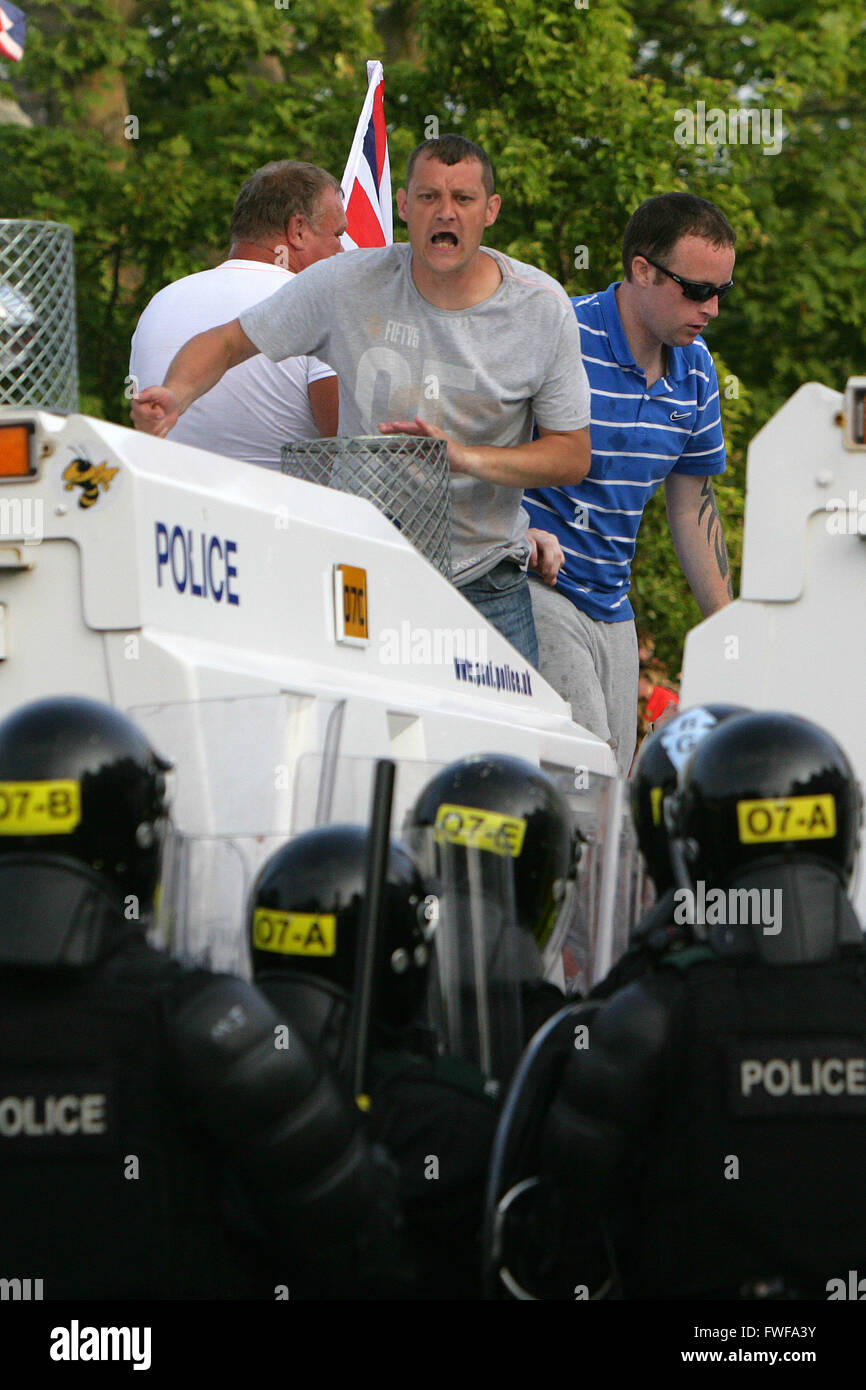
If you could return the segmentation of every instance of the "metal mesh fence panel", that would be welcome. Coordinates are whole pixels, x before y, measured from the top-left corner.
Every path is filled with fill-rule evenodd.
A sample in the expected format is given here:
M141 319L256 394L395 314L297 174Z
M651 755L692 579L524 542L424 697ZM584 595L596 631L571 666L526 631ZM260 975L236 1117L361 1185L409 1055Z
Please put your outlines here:
M0 405L31 406L69 413L78 409L78 384L73 235L69 227L59 223L0 219Z
M451 501L446 444L443 440L405 435L326 438L289 444L282 448L282 472L302 479L369 499L433 565L451 579Z

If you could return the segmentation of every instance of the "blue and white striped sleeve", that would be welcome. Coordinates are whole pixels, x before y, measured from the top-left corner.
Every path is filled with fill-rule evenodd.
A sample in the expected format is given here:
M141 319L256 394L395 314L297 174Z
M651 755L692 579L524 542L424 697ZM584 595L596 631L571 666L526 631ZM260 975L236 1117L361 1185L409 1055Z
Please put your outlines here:
M714 362L708 351L705 360L693 368L693 378L697 386L697 415L693 430L683 448L681 456L673 471L691 475L706 475L723 473L726 465L726 454L721 417L719 384Z

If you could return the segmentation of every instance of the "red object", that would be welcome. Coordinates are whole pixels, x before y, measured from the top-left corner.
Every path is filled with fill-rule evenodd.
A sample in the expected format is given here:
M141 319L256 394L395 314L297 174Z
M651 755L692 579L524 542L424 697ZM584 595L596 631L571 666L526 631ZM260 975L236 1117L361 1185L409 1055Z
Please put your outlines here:
M385 235L381 225L379 213L374 208L361 183L355 181L346 209L347 222L350 229L349 234L359 247L372 248L385 245Z
M14 61L20 61L23 57L26 29L26 20L23 12L8 0L4 0L0 7L0 56L8 58Z
M388 246L393 242L393 224L391 182L384 108L384 77L382 63L370 60L367 64L368 89L356 129L342 182L346 208L347 230L342 239L344 250Z
M679 698L676 692L662 685L656 685L647 700L646 709L646 716L649 722L655 722L670 705L678 706Z

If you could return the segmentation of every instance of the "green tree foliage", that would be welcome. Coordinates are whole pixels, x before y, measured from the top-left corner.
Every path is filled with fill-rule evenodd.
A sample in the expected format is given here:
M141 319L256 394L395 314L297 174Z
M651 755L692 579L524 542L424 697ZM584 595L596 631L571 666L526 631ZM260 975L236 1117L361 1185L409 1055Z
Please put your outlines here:
M721 0L685 4L650 1L633 8L636 68L661 80L677 108L762 109L769 128L784 131L779 153L764 153L770 142L682 147L680 171L687 188L719 202L738 231L737 287L707 337L718 358L720 378L735 372L738 396L722 401L731 464L723 482L716 485L733 559L739 561L746 447L751 437L803 382L816 379L840 391L848 375L864 372L866 304L859 288L866 257L866 18L857 0L815 0L795 5L784 0L758 0L733 7ZM685 632L700 616L676 567L662 512L657 505L643 523L635 584L643 614L659 627L659 649L670 661Z
M717 201L738 231L737 285L707 336L719 366L730 467L717 489L733 559L739 558L746 450L749 438L802 382L814 378L840 390L847 375L865 370L866 304L860 285L866 256L866 19L858 0L659 0L361 0L74 0L28 0L30 26L25 62L7 67L0 95L16 95L42 125L0 128L0 212L65 220L76 232L84 409L125 420L123 388L131 329L148 298L171 279L217 261L225 250L228 217L238 186L252 169L269 158L306 157L341 174L365 85L364 59L385 52L391 165L398 185L405 156L434 127L460 130L490 149L504 203L490 243L544 267L576 295L619 279L621 232L633 207L652 193L684 188ZM684 633L698 615L677 564L659 496L641 526L634 589L639 614L655 631L659 655L677 669ZM684 113L695 112L753 107L780 137L772 154L759 126L718 144L684 138ZM136 117L134 133L120 117Z
M31 128L0 126L0 209L4 216L63 220L73 227L76 243L82 409L107 418L128 421L128 402L124 395L131 333L143 307L157 290L177 277L217 262L226 252L229 215L240 184L254 168L273 158L307 158L342 173L365 84L362 56L376 49L369 9L326 0L292 0L290 9L248 0L128 0L126 17L116 0L30 5L26 59L14 73L13 92L49 123ZM93 101L101 103L101 120L94 127Z
M620 279L620 237L629 214L645 196L672 189L689 190L719 203L738 232L737 287L706 337L717 358L729 459L728 473L716 486L735 573L739 570L747 442L801 383L814 378L841 390L847 375L863 371L866 305L859 286L866 249L866 130L866 21L858 0L819 0L796 6L783 0L760 0L733 7L724 0L585 0L585 5L489 0L468 7L459 0L427 0L416 9L426 69L413 73L405 88L415 138L422 138L425 113L482 141L495 159L504 204L494 243L547 269L576 294ZM644 515L634 575L635 608L656 636L658 653L675 671L680 663L683 635L700 616L676 560L661 495ZM699 110L753 109L755 115L722 144L683 143L683 112Z
M537 0L488 0L468 7L460 0L429 0L418 9L419 34L427 60L426 81L411 88L413 144L423 137L426 118L436 116L442 130L457 129L485 145L494 161L504 205L492 240L508 253L541 265L577 294L610 280L619 260L615 228L623 225L636 201L672 185L676 148L672 145L663 159L648 163L640 152L642 143L661 145L670 125L660 82L632 73L629 12L616 0L591 0L593 11L576 9L572 4L539 4ZM398 84L404 72L399 68L393 76Z

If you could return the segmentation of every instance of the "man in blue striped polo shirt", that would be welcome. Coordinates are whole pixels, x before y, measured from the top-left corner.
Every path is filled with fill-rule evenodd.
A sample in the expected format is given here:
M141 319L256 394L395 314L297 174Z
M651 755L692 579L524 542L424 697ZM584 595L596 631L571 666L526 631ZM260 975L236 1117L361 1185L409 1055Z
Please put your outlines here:
M644 506L664 481L668 520L679 560L704 617L732 600L729 561L711 478L726 467L718 384L713 358L700 335L719 310L720 301L732 286L735 233L721 212L708 201L682 192L650 197L633 214L624 233L623 256L626 278L602 292L573 299L591 391L592 468L580 485L531 489L524 495L532 526L555 533L566 557L554 589L534 580L530 585L539 644L539 671L571 704L574 719L611 743L621 771L627 774L635 747L638 670L637 640L629 596L631 563Z

